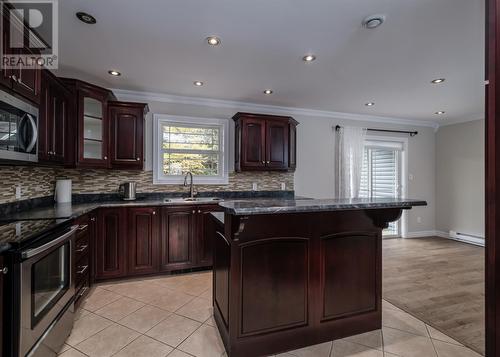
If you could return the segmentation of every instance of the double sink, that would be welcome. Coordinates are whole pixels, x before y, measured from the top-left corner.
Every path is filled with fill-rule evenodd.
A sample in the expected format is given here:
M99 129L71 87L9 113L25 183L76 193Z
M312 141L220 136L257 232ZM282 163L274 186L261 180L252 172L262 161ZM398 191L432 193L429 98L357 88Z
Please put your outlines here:
M201 203L219 202L223 201L223 199L215 197L189 197L187 198L170 198L164 199L165 204L166 203L194 203L192 202Z

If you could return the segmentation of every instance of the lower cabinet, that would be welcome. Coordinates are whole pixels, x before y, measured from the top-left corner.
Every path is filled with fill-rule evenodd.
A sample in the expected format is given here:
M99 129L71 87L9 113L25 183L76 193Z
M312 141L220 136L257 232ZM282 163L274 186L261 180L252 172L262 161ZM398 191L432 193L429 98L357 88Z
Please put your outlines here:
M196 228L195 223L196 207L175 207L177 208L164 207L162 210L161 247L161 270L166 271L177 270L189 268L195 265L195 233Z
M4 323L4 316L3 312L4 308L4 295L3 295L5 290L4 287L4 275L8 272L5 267L4 264L4 260L2 256L0 256L0 355L4 356L4 352L3 337L4 331L3 327Z
M92 244L94 233L94 227L95 217L92 215L84 215L75 220L75 223L78 227L76 234L74 253L75 291L75 305L78 307L90 290L92 259Z
M128 242L128 275L154 273L159 270L159 216L157 208L143 207L138 208L129 208L127 216L128 228L127 236Z
M95 246L95 280L122 277L126 276L127 272L126 221L126 208L102 208L98 210L97 221L97 232Z
M209 212L222 210L218 205L184 205L182 206L114 208L103 208L98 210L95 243L95 280L101 280L136 275L147 274L212 266L212 236L206 233Z

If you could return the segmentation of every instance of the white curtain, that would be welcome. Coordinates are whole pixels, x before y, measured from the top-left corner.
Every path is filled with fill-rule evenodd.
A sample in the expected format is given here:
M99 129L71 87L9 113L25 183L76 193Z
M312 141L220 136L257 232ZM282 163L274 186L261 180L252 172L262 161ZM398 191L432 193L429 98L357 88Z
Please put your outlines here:
M363 159L366 134L366 129L358 127L349 127L345 126L338 131L337 146L337 179L336 196L339 198L358 198L359 194Z

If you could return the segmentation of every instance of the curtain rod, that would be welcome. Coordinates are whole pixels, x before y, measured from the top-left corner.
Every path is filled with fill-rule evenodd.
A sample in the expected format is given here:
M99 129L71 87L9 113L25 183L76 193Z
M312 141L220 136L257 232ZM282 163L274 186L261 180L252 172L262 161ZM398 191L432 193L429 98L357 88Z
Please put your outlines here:
M396 133L409 134L411 138L412 137L418 135L418 131L403 131L397 130L379 129L374 129L368 128L367 131L385 132L392 133ZM341 126L340 125L336 125L335 128L336 132L337 131L341 129Z

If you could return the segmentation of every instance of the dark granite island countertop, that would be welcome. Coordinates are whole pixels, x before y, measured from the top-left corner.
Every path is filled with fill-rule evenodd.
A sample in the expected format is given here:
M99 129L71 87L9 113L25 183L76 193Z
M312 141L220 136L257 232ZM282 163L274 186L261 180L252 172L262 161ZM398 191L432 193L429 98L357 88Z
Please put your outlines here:
M225 212L234 215L249 215L270 214L293 213L321 212L330 211L362 210L369 209L388 209L392 208L409 209L414 206L427 206L426 201L420 200L400 198L359 198L355 199L311 199L307 200L281 199L259 200L232 200L221 202L219 206L223 207Z

